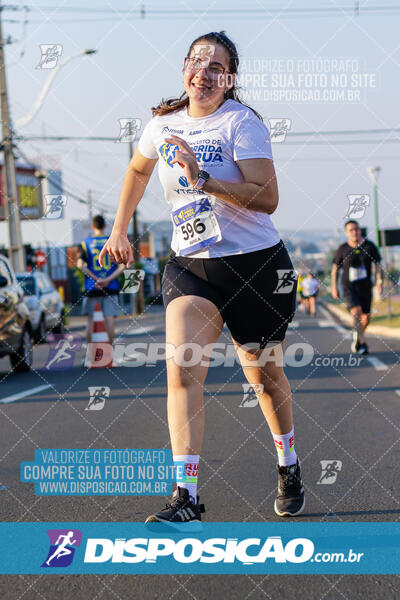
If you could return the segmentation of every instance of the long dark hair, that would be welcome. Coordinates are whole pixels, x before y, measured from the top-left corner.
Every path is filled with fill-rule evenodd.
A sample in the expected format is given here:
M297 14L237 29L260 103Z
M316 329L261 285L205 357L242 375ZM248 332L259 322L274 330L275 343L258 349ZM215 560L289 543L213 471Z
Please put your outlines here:
M194 40L190 46L187 57L189 57L194 46L203 40L220 44L227 50L229 58L229 72L237 75L239 63L239 56L235 44L227 36L224 30L219 32L213 32L200 36ZM177 111L189 105L189 98L185 90L179 98L162 99L160 103L157 107L152 107L152 112L153 116L162 116ZM224 92L224 99L232 99L251 109L260 120L263 120L260 114L255 110L240 99L237 84Z

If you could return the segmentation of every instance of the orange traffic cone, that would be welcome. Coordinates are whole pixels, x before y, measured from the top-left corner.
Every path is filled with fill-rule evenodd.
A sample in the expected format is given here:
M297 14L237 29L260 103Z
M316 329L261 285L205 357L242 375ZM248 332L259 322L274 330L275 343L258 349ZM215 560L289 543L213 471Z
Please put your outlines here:
M90 368L108 368L113 366L113 349L108 336L100 303L96 302L93 317L93 321L92 342L88 344L86 356L85 365Z

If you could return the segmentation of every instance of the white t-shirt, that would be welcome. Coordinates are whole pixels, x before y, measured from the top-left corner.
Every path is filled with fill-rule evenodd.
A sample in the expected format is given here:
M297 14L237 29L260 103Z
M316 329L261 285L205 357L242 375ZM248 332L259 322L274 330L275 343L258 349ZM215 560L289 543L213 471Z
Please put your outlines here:
M318 280L314 278L312 279L311 279L307 277L305 278L304 278L301 284L303 294L306 296L311 296L315 294L318 290L319 289L319 285Z
M139 141L138 148L142 155L152 159L159 158L159 178L164 190L166 201L171 205L174 230L171 246L177 255L188 255L200 258L210 258L245 253L273 246L281 240L268 214L236 206L203 191L194 190L178 164L169 165L177 147L163 141L171 135L176 135L184 139L190 146L194 152L200 168L206 170L214 178L231 182L244 182L243 177L235 161L254 158L267 158L273 160L268 128L256 116L252 110L229 98L213 113L204 117L192 117L188 115L186 107L178 111L162 116L155 116L146 125ZM201 231L204 226L192 227L194 216L200 214L193 209L195 199L198 207L200 202L205 200L207 215L213 213L212 221L207 222L208 229L203 237L208 238L191 247L185 246L184 236L188 236L188 231L177 231L186 218L192 218L187 228L193 236L194 230Z

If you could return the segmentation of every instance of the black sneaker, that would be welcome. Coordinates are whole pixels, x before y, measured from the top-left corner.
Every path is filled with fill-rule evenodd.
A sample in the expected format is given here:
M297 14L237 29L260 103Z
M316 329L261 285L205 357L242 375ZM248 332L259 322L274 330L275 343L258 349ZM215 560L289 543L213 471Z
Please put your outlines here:
M199 498L197 495L197 504L193 503L187 489L178 486L172 494L171 502L166 504L166 507L159 512L151 515L144 521L147 523L161 522L181 531L199 531L202 529L201 520L201 514L205 512L204 505L198 503Z
M366 355L370 353L369 352L368 347L366 343L362 343L364 344L360 344L358 350L358 354L362 355Z
M303 512L305 505L305 498L304 489L302 481L299 459L296 464L288 466L283 466L275 465L278 472L278 492L274 506L275 513L280 516L295 516Z

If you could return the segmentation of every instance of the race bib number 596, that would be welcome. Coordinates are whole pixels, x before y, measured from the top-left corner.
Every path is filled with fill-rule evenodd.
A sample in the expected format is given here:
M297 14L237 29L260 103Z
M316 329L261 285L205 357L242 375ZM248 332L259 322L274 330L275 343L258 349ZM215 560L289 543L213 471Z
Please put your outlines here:
M178 255L186 255L197 251L221 240L222 238L220 228L208 197L204 197L187 204L173 212L171 216L174 226L176 239L178 243Z

